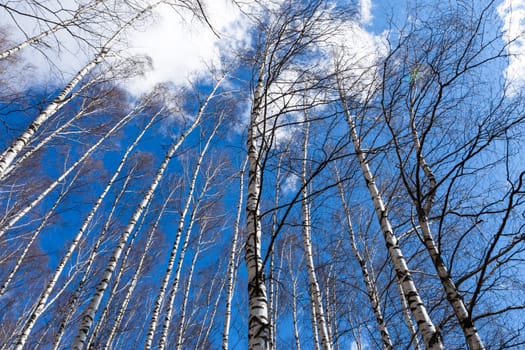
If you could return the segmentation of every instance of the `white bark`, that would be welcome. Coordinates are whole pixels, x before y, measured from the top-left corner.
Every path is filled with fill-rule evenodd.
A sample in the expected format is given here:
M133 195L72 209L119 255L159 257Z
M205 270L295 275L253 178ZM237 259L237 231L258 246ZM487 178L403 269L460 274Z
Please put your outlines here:
M162 0L155 3L138 12L132 19L125 24L108 40L95 57L80 70L62 90L59 94L39 115L30 125L0 156L0 179L4 177L6 169L11 165L15 158L30 141L41 126L45 122L51 117L70 100L69 96L77 86L97 65L103 61L110 51L110 47L120 34L137 20L160 3Z
M260 68L258 80L255 90L247 143L249 166L249 178L246 208L247 234L245 249L245 258L248 275L248 290L250 311L248 322L248 346L250 350L269 350L271 339L267 295L261 253L261 231L260 212L261 174L262 170L260 162L262 138L266 135L259 129L264 123L264 101L265 59Z
M350 241L353 253L360 267L364 283L367 291L367 295L371 304L381 336L383 349L388 350L394 349L392 341L381 309L379 293L378 293L377 288L367 268L366 260L362 257L357 245L351 219L350 210L345 199L343 185L339 178L337 178L340 197L346 220L348 233L350 237Z
M411 337L411 341L413 345L414 350L420 350L421 347L417 333L417 331L413 323L409 307L404 293L400 283L397 280L396 283L397 289L400 297L403 316Z
M296 348L296 350L300 350L301 346L300 345L300 340L298 326L297 304L297 298L298 300L297 291L297 278L293 277L292 278L292 313L293 329L294 337ZM290 271L292 271L291 265L290 267Z
M172 157L187 137L196 127L200 122L208 103L213 97L224 77L216 84L216 85L199 111L193 122L177 141L173 143L168 151L153 180L141 201L135 210L131 218L119 239L118 245L116 246L105 270L102 278L97 286L96 291L82 317L81 325L77 335L72 345L72 349L79 350L83 349L85 344L86 339L105 292L108 286L126 243L137 222L151 199L157 188Z
M100 195L97 201L90 212L80 230L84 231L86 230L101 204L119 176L130 154L135 148L151 125L152 125L156 118L161 112L152 117L135 139L133 143L127 148L120 161L113 175L106 185L105 189ZM115 199L114 204L103 228L91 250L90 255L87 261L87 266L83 276L70 302L70 307L69 314L73 313L82 289L83 288L96 257L98 250L107 231L117 203L124 193L131 178L127 176L121 191ZM64 332L66 324L70 316L66 315L60 326L55 339L53 349L57 350Z
M101 138L93 145L74 163L60 176L54 181L39 195L35 199L16 214L5 224L0 229L0 237L1 237L33 208L37 205L63 181L66 177L89 157L105 140L121 127L131 120L134 116L134 111L124 117Z
M20 166L20 164L33 155L50 141L57 136L75 121L86 115L85 111L81 109L75 116L64 123L47 136L35 146L23 154L15 161L9 166L5 170L2 176L0 176L0 180L4 178L9 175L12 171Z
M269 281L269 306L270 330L270 335L271 339L270 346L270 350L276 350L276 334L277 330L276 323L276 312L277 302L275 282L275 250L273 247L270 252ZM276 178L276 182L274 200L274 207L278 209L279 203L281 171L282 155L278 159ZM274 211L272 215L272 222L271 237L275 237L277 226L277 211ZM276 243L272 246L275 247Z
M186 312L188 300L192 282L193 275L196 263L201 251L202 246L202 237L206 224L204 224L199 231L199 236L197 242L196 250L192 259L190 267L190 271L188 272L188 276L185 290L183 296L183 300L180 313L180 317L179 326L177 332L176 349L178 350L182 349L184 342L184 336L186 317Z
M231 305L233 297L236 273L236 262L237 244L239 233L239 226L241 217L244 189L244 177L247 160L245 160L241 168L239 176L239 199L237 205L237 212L233 229L233 234L229 258L227 274L228 278L225 305L225 309L224 324L222 338L222 350L228 350L229 333L231 317Z
M153 240L154 235L157 229L161 219L174 192L170 192L162 206L156 220L149 233L145 246L144 251L141 256L138 263L137 268L132 278L125 296L111 329L110 333L107 337L104 347L104 350L109 350L118 329L126 312L133 293L136 286L146 258Z
M418 164L429 181L429 186L428 197L426 203L422 203L416 196L412 195L411 197L416 208L418 220L423 238L423 242L430 256L438 276L445 291L447 300L452 307L457 320L464 334L467 343L471 350L484 350L485 347L475 326L471 316L466 307L462 296L454 282L443 260L440 252L434 240L431 230L428 216L432 207L435 194L437 188L436 179L430 166L428 165L424 156L415 120L415 114L412 107L416 102L412 99L410 110L411 132Z
M170 291L160 338L158 349L163 350L167 343L168 332L170 327L175 296L178 290L178 286L183 263L191 235L192 230L200 203L212 179L207 177L203 190L192 211L186 233L185 239L179 255L175 274ZM199 156L190 185L189 191L186 202L180 217L178 228L176 235L176 241L173 247L168 266L163 283L163 287L160 292L165 291L170 278L173 267L174 260L178 250L179 240L185 225L187 213L190 207L194 194L196 184L200 171L201 166L210 144L216 133L220 124L220 120L213 130ZM159 307L162 305L164 293L158 293L163 298L159 298L156 303ZM151 327L147 335L153 335L155 329Z
M97 201L88 215L85 219L81 227L74 238L65 254L60 261L45 289L40 296L36 306L22 330L19 334L15 350L22 350L36 322L43 312L47 302L56 284L74 251L75 251L97 210L109 189L107 187L102 195L97 200ZM131 119L132 115L130 114L120 121L112 128L94 145L72 166L57 180L44 193L48 193L74 169L84 160L108 137ZM37 199L39 201L44 197L42 193Z
M372 200L374 204L375 211L383 234L386 245L396 272L396 276L403 289L408 304L424 340L426 347L430 350L442 350L444 347L441 337L430 318L413 280L405 258L399 246L397 237L395 235L391 224L388 218L387 211L375 182L374 177L368 163L365 153L361 148L361 141L357 133L354 120L350 113L341 85L339 85L339 89L340 97L347 120L351 137L361 169L364 178Z
M135 241L138 235L141 231L146 217L148 216L150 208L152 202L150 201L147 208L142 216L140 223L134 231L132 237L128 243L113 284L110 289L109 295L104 307L103 311L96 324L87 344L87 349L95 349L94 345L99 333L103 327L106 323L106 320L110 311L110 307L115 297L120 286L120 282L125 271L127 267L127 263L132 249L133 249ZM101 344L97 344L97 348L100 347Z
M75 182L72 179L67 187L59 196L53 205L48 211L37 228L32 235L29 241L25 246L21 254L17 260L11 271L6 278L0 288L0 297L4 294L9 286L10 283L21 266L26 256L34 242L39 235L42 230L44 229L52 215L54 214L57 207L68 192L69 188Z
M318 328L321 342L321 346L323 350L331 350L332 348L328 332L327 324L323 305L321 292L317 278L313 256L311 233L311 218L308 188L307 169L308 153L309 123L306 117L305 118L304 127L303 154L301 178L302 186L302 197L301 202L302 208L303 230L303 240L305 255L307 270L309 281L309 292L312 305L315 309L316 324Z

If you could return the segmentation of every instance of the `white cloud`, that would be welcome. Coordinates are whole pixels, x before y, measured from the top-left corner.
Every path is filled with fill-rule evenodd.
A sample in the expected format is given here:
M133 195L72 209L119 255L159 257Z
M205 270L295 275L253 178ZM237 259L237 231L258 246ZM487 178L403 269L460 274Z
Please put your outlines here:
M374 82L378 82L377 69L377 60L387 53L387 47L385 39L386 33L377 35L370 32L363 28L359 23L352 21L348 21L341 24L336 34L332 36L323 49L327 52L332 69L337 70L339 75L343 77L345 88L366 99L370 87Z
M144 76L133 80L130 84L130 89L137 94L150 90L155 84L168 81L178 84L186 84L190 77L209 73L209 66L220 66L222 56L226 53L235 54L237 47L248 45L249 41L248 31L249 24L238 8L230 0L210 0L205 3L205 11L209 21L217 35L211 30L207 24L194 18L190 15L182 17L168 6L161 6L155 12L158 19L144 32L135 32L129 36L130 51L135 54L146 55L152 58L153 69Z
M209 66L220 66L220 58L228 54L232 55L238 52L238 48L249 44L249 20L231 0L208 0L202 2L207 17L218 37L207 24L199 20L189 10L162 5L156 7L153 13L153 17L138 25L139 29L131 29L119 37L126 40L114 46L119 57L124 60L131 55L148 55L152 60L153 69L144 75L131 80L126 83L131 92L138 94L148 92L156 83L169 82L185 85L192 76L200 76L209 72ZM84 65L95 56L96 51L87 44L100 41L97 37L80 40L70 35L68 31L61 30L44 40L49 46L39 45L39 50L30 47L23 50L22 55L27 61L35 66L38 77L33 83L49 83L61 85L70 78ZM18 43L49 28L30 17L17 15L13 20L5 9L0 8L0 22L11 29L10 38L13 43ZM38 13L43 18L56 20L56 13L63 18L69 18L71 13L78 8L78 2L74 0L49 0L46 4L50 10L45 13ZM99 23L89 23L93 32L113 33L118 24L111 21L102 19ZM10 6L23 13L32 13L36 10L23 2L13 2ZM116 1L117 6L123 6L120 10L124 13L131 13L124 2ZM86 32L76 32L80 37L87 36ZM143 7L150 1L140 0ZM70 10L55 12L61 8ZM116 14L107 12L108 17ZM62 82L56 80L62 75Z
M508 45L508 52L511 54L508 65L505 71L505 77L509 85L511 95L517 94L518 90L524 86L525 82L525 39L524 35L525 31L525 0L504 0L497 8L500 17L503 23L503 38Z
M126 42L119 44L117 48L123 58L133 55L146 55L152 58L152 69L141 76L132 79L126 83L129 90L137 95L149 91L154 85L164 82L186 85L191 77L208 75L210 66L221 66L222 58L235 55L240 47L245 48L250 45L250 31L253 24L251 19L242 12L257 13L262 11L256 3L248 2L242 10L232 0L205 0L203 4L209 21L219 36L218 38L209 27L189 12L181 9L177 12L164 4L155 11L154 18L141 25L141 30L129 30L125 36ZM61 50L57 54L56 45L49 47L40 46L41 54L30 48L23 50L25 56L36 68L38 75L42 78L33 81L62 85L95 54L93 49L86 49L86 44L74 38L65 31L59 31L55 39L49 38L50 43L61 42ZM328 68L331 64L331 55L326 53L337 46L337 51L345 53L345 58L355 66L353 72L369 67L377 55L379 38L365 31L357 22L334 24L340 26L325 46L318 50L327 57L318 59L312 65L315 69ZM28 34L33 35L42 30L29 18L22 17L18 19ZM371 20L371 0L361 0L361 24ZM74 10L78 6L76 0L48 0L57 6L67 6ZM104 26L98 30L109 32L112 25L93 24L94 28ZM262 5L277 7L280 1L273 0ZM13 41L21 41L23 37L20 32L14 34ZM0 22L9 17L5 12L0 11ZM62 82L56 80L59 72L63 75ZM50 61L56 67L50 70Z
M284 194L293 193L297 192L299 188L299 179L298 175L290 174L285 180L283 184L282 185L281 189Z
M360 22L363 24L370 24L373 18L372 15L372 5L371 0L360 0Z

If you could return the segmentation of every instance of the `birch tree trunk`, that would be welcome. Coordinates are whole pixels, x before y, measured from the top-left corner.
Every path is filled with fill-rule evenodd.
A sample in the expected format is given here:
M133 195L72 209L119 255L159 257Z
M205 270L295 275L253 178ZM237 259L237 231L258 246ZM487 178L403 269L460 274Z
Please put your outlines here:
M114 204L106 222L93 247L87 262L87 266L83 276L70 302L70 309L63 321L62 321L54 341L54 350L58 348L62 338L68 318L67 315L71 315L74 311L75 306L80 296L81 291L86 281L90 271L94 263L98 250L107 231L108 231L110 222L117 204L124 193L131 178L129 173L124 183L122 189L115 199ZM119 176L129 156L138 144L142 138L161 112L160 112L150 118L150 120L138 135L132 144L127 148L120 161L113 175L106 185L104 190L99 197L81 228L80 231L85 231L108 193Z
M190 216L190 220L187 228L184 242L180 252L175 274L170 291L169 300L166 308L165 315L158 348L159 350L163 350L167 343L168 332L170 327L175 296L178 290L178 286L183 263L191 235L192 230L201 200L204 195L207 191L212 179L207 177L201 194L194 207ZM176 235L176 241L173 247L172 254L168 263L168 268L165 276L163 285L165 290L169 281L173 267L174 260L178 250L179 240L185 226L186 216L191 204L194 194L196 183L200 173L201 166L210 144L216 133L221 122L220 119L215 126L199 156L190 185L188 196L187 195L185 206L182 210ZM160 307L164 299L159 299L156 303ZM154 334L154 329L150 328L149 334Z
M432 262L446 294L446 298L452 307L457 320L464 334L467 343L471 350L484 350L485 347L477 330L470 314L465 305L461 294L455 284L436 244L431 231L429 220L429 215L434 201L434 197L437 190L437 184L435 176L431 168L426 161L423 152L415 120L415 113L412 108L416 102L413 97L409 109L412 138L416 154L418 167L422 170L424 175L429 181L428 197L425 203L422 202L421 194L421 190L418 188L418 195L411 193L411 197L416 208L418 220L423 238L423 242L431 258ZM406 188L410 191L409 185L405 182ZM417 184L421 183L418 178Z
M111 211L109 213L103 228L98 236L96 241L92 248L87 261L87 265L83 273L83 275L74 293L68 302L68 310L61 321L53 343L53 350L58 350L68 323L78 306L77 304L87 281L92 268L94 264L96 255L99 253L99 248L105 238L118 203L127 189L130 181L135 170L131 170L128 174L120 191L113 202Z
M196 250L192 259L188 276L185 290L183 296L183 300L180 313L180 317L179 326L177 332L176 349L178 350L182 349L184 342L184 337L187 305L192 282L193 275L196 263L199 256L201 252L202 246L202 240L203 232L206 228L206 224L205 222L199 230L199 234L197 240Z
M414 326L411 315L409 306L406 300L407 300L400 283L396 283L401 302L402 313L410 335L414 350L420 350L421 348L420 342L418 336L416 328Z
M311 235L311 222L310 205L309 201L307 173L308 153L309 125L308 119L305 115L304 127L303 154L301 177L302 187L302 196L301 203L302 207L303 231L303 240L308 277L309 277L309 292L312 305L315 309L316 323L320 334L321 346L323 350L331 350L332 347L328 332L321 292L317 278L313 257L313 253Z
M63 124L53 131L36 145L23 154L18 158L12 164L6 168L4 172L3 177L0 177L0 180L7 177L11 172L19 167L24 161L30 157L47 144L61 133L74 122L83 117L85 117L94 112L86 112L86 108L82 108L76 115ZM135 111L139 112L139 108L135 108Z
M29 241L22 252L17 261L8 275L2 284L0 288L0 297L5 293L9 285L20 268L26 256L34 242L37 238L42 230L46 227L49 219L55 214L55 210L69 191L69 189L75 181L74 178L69 184L66 189L63 190L53 205L48 211L37 228L32 235Z
M58 95L39 115L30 125L0 156L0 180L4 177L6 169L10 166L15 158L30 141L41 126L70 100L70 95L81 81L100 63L101 63L110 52L110 48L113 43L123 31L129 27L137 20L160 3L163 1L158 1L140 11L130 20L126 23L116 32L112 36L105 44L94 58L81 69L62 90Z
M102 278L97 286L96 291L83 315L79 331L72 345L72 349L79 350L83 349L85 344L86 339L105 292L108 286L126 243L137 222L151 199L157 188L172 157L187 137L196 127L200 122L206 108L211 99L213 98L224 77L219 80L202 106L192 123L185 132L181 135L177 141L173 143L168 151L153 180L141 201L138 205L119 239L118 245L116 246L105 270Z
M84 234L111 186L116 177L115 176L99 197L74 238L65 254L60 261L45 289L40 296L37 305L28 320L19 334L15 350L22 350L36 322L43 312L47 302L57 282L73 253L82 239ZM120 121L111 129L94 145L71 167L57 180L44 193L48 193L74 169L84 160L108 137L130 120L131 114ZM44 196L40 195L37 199L39 202Z
M228 350L229 333L231 316L231 305L233 297L236 273L236 264L237 244L239 233L239 227L241 216L243 202L244 186L244 176L247 163L247 159L242 164L239 176L239 197L237 205L237 212L233 228L233 234L230 253L229 257L227 275L228 277L226 289L224 325L222 339L222 350Z
M347 225L347 229L350 237L350 241L353 253L360 267L363 279L367 292L368 297L378 326L380 331L382 341L383 349L388 350L393 350L394 348L381 308L379 295L376 286L371 277L366 264L366 260L362 257L357 245L351 219L350 210L346 201L344 194L343 184L337 175L337 180L341 202L343 207Z
M297 285L297 277L292 277L292 315L293 329L294 337L296 348L296 350L300 350L301 349L299 332L298 325L297 298L298 300ZM293 268L290 263L290 258L288 262L289 264L289 270L293 272Z
M269 350L271 339L267 295L261 253L261 228L259 203L261 192L261 144L265 135L260 131L265 123L264 116L264 98L265 72L266 56L259 70L259 75L255 90L248 134L247 144L249 167L249 177L246 210L247 235L245 249L245 258L248 275L248 291L250 312L248 322L248 349L253 350Z
M6 223L0 227L0 237L1 237L31 210L37 205L50 193L54 190L56 186L66 179L68 175L87 159L104 141L133 118L135 117L134 112L132 112L124 117L101 138L93 145L74 163L60 176L53 182L39 195L30 203L17 213Z
M440 335L429 316L413 280L405 258L398 243L398 240L394 233L383 201L375 182L374 177L371 171L365 154L361 148L361 141L358 136L354 121L347 104L346 98L342 88L341 83L338 78L338 85L341 102L345 113L351 137L364 179L372 199L377 217L384 237L387 248L390 255L396 272L396 276L402 288L411 311L415 319L426 346L430 350L443 350L444 346Z
M118 291L122 277L126 268L127 262L136 239L139 233L141 232L145 219L149 213L152 201L150 201L141 219L140 223L134 231L125 251L113 284L110 289L108 297L101 315L97 321L94 329L87 343L87 349L92 349L99 348L101 344L94 344L99 334L106 322L106 320L110 311L110 307Z
M173 190L167 197L162 206L156 220L150 230L145 246L144 250L139 260L137 268L132 278L125 296L111 329L110 333L107 337L104 347L104 350L110 350L113 340L125 314L133 293L136 286L146 258L152 243L154 235L157 229L161 219L166 210L167 206L173 195Z
M310 318L312 330L312 339L314 350L320 350L321 348L319 338L319 328L317 322L318 317L317 319L316 309L312 302L311 297L310 300ZM309 289L309 293L310 295L310 291Z
M276 279L275 274L275 249L272 248L270 252L269 281L269 307L270 331L270 335L271 339L270 344L270 350L276 350L276 334L277 330L276 323L276 317L277 299L275 283ZM277 163L276 182L274 198L274 207L279 208L279 203L281 175L282 155L280 155ZM277 210L275 210L272 215L271 238L277 240L276 233L278 223L277 222ZM275 242L273 246L276 246Z

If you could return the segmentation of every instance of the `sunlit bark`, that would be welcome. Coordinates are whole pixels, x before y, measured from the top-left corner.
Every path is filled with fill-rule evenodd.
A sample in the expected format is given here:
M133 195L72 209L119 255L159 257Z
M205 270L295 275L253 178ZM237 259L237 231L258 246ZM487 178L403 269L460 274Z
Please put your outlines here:
M432 350L436 349L445 349L440 335L430 318L413 280L407 265L406 259L403 254L399 245L398 240L394 233L381 195L375 183L374 177L370 169L366 155L361 148L361 141L358 135L353 117L348 107L346 97L340 81L339 82L339 91L344 113L345 113L351 137L364 179L368 188L384 238L389 253L396 272L396 278L400 283L413 316L416 322L428 349Z
M181 213L175 240L168 264L161 291L155 305L160 307L163 302L163 293L166 288L170 278L177 253L179 254L178 260L170 290L159 342L158 349L162 350L166 347L169 328L171 324L172 315L175 298L177 292L184 260L191 236L192 231L202 198L207 191L212 178L206 177L204 187L201 194L196 201L192 210L188 224L184 241L179 253L178 250L179 240L186 224L186 217L194 198L194 194L197 180L199 176L203 160L214 137L220 124L220 120L215 126L199 155L189 187L189 189L184 208ZM152 322L148 334L153 335L155 329L151 327L154 323Z
M78 85L96 66L103 61L110 52L111 47L123 31L127 29L143 16L163 1L158 1L140 11L130 20L119 29L113 35L100 50L95 57L80 70L76 74L47 107L34 119L30 125L0 156L0 180L4 177L6 169L11 165L15 158L30 141L43 124L67 103L70 99L70 95Z
M301 203L302 207L303 231L303 240L307 270L309 281L309 292L312 305L315 309L316 326L318 327L321 343L322 350L331 350L332 347L328 332L327 324L323 305L322 296L318 281L314 263L311 233L311 218L309 198L307 174L308 158L309 121L305 117L304 126L303 154L301 178L302 188L302 196Z
M349 208L345 198L343 185L338 176L337 182L338 182L339 191L341 202L343 208L347 226L347 228L353 253L360 267L367 294L379 328L381 336L383 349L393 350L394 349L381 307L379 295L377 287L369 273L366 261L362 256L357 246L356 240L351 219L350 208Z
M105 292L108 286L126 243L136 224L152 197L162 178L170 160L188 136L199 124L209 102L212 99L222 80L222 78L216 85L201 108L191 124L176 141L171 146L164 158L162 163L158 169L154 178L144 196L138 205L119 239L118 245L116 246L105 270L102 278L96 288L96 292L92 297L87 309L83 313L82 320L79 331L73 343L72 348L76 350L83 349L90 329L93 323L94 317L99 307Z
M244 191L244 175L247 162L246 159L241 167L239 175L239 198L237 204L237 212L233 228L233 234L230 253L229 257L227 274L228 278L226 289L224 324L222 338L222 350L228 350L229 335L231 315L231 305L233 297L236 273L237 251L237 243L239 235L239 226L241 217Z
M42 314L49 298L62 273L73 253L82 239L92 219L100 206L112 183L112 181L99 197L88 215L84 220L83 224L70 244L68 249L60 261L53 275L39 298L37 305L28 320L25 324L22 331L19 333L15 350L22 350L36 322ZM103 141L117 130L123 125L130 120L130 115L123 119L112 128L71 167L55 182L53 187L64 178L79 164L89 156ZM49 193L51 187L49 187L46 193ZM39 198L43 198L42 194Z

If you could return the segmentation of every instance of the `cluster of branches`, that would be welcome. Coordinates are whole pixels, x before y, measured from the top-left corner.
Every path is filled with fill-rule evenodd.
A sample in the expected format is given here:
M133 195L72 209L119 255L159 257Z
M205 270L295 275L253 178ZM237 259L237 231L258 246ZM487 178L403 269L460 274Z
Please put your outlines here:
M354 12L336 2L319 0L240 4L243 14L253 22L253 46L229 58L228 69L210 69L206 77L183 88L165 84L140 97L130 96L121 83L142 70L144 60L126 57L124 35L147 20L156 6L168 6L179 15L190 14L211 26L204 1L164 1L144 2L93 0L68 9L62 3L25 1L24 6L0 5L6 16L32 21L37 33L23 33L26 39L18 43L8 42L9 34L0 36L1 125L0 184L0 305L0 349L220 348L247 347L251 349L310 348L327 350L344 348L517 349L525 345L523 258L525 254L523 139L525 108L519 92L509 90L502 71L509 60L507 43L495 26L497 4L453 2L430 11L422 5L408 23L391 23L390 30L373 39L366 52L356 43L363 35ZM57 89L13 84L12 71L22 72L24 52L38 49L56 69L55 57L66 47L64 32L83 49L89 61Z

